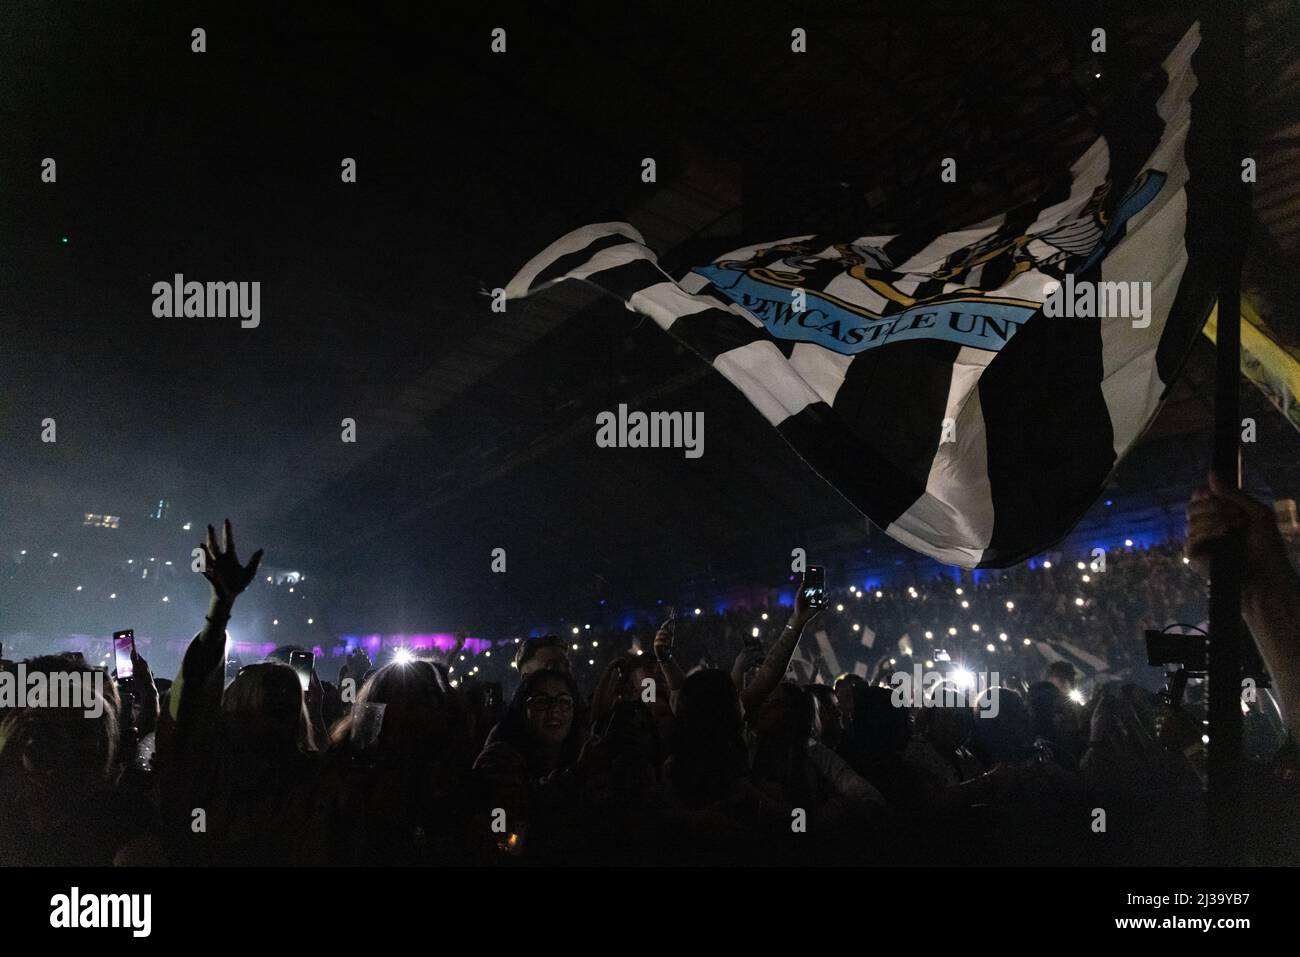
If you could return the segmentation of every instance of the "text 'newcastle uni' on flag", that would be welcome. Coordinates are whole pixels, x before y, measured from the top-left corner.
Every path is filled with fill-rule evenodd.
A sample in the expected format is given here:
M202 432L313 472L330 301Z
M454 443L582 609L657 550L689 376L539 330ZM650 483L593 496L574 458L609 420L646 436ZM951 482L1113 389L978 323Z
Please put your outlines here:
M1009 566L1067 535L1102 490L1110 472L1147 427L1209 313L1215 290L1211 121L1199 24L1192 25L1147 88L1130 97L1125 114L1100 120L1101 137L1036 200L972 227L938 235L796 236L734 250L676 280L661 270L636 229L625 223L593 224L563 236L526 265L505 289L508 298L524 297L563 279L586 280L648 317L731 380L813 469L889 535L921 553L961 566Z

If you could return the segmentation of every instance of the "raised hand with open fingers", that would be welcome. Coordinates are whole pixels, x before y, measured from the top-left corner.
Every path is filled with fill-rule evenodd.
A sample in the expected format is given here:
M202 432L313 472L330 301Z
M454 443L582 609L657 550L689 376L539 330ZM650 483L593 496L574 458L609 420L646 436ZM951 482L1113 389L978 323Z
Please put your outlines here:
M201 544L205 554L203 574L212 586L215 599L230 604L251 582L255 576L263 555L262 548L255 552L246 567L240 563L236 554L233 530L230 521L225 519L223 531L223 547L218 546L216 534L212 526L208 524L206 541Z

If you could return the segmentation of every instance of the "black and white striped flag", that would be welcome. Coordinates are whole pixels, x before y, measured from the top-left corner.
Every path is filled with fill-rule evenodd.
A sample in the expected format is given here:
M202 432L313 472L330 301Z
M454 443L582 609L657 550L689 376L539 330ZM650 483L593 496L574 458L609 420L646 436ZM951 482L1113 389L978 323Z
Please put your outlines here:
M1148 426L1208 314L1214 296L1214 231L1206 98L1200 26L1193 24L1150 86L1130 97L1127 114L1101 121L1102 136L1037 199L972 227L939 235L798 236L737 249L677 280L664 273L634 227L616 222L586 226L559 239L525 266L506 288L507 298L520 298L568 278L588 281L654 321L728 378L817 472L888 534L919 552L956 565L1002 567L1022 560L1064 537L1097 497L1112 469Z

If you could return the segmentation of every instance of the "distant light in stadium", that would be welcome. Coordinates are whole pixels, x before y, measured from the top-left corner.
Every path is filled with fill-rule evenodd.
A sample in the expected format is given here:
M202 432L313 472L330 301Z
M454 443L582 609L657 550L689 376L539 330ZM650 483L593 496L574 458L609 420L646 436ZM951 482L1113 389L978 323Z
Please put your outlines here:
M971 672L963 668L958 668L953 674L953 679L957 686L963 688L970 688L975 686L975 677Z
M973 631L978 633L980 630L980 626L977 624L972 624L971 627L972 631Z
M187 522L182 525L182 531L191 531L191 522Z
M579 649L579 645L578 643L574 643L571 648L575 651Z
M1084 583L1088 583L1092 580L1088 574L1081 575L1081 579Z
M1086 566L1084 562L1080 561L1076 563L1077 569L1082 571Z
M1025 645L1029 645L1032 643L1031 642L1030 638L1026 637L1023 641L1024 646Z
M1043 567L1046 569L1050 569L1052 566L1050 560L1045 560L1043 563Z
M279 624L278 619L273 619L273 625L278 625Z
M167 603L170 601L169 596L165 596L162 598L162 602Z
M414 656L410 649L405 647L399 647L394 650L393 657L393 661L400 665L408 664L414 660Z
M861 630L860 629L860 625L858 623L854 623L852 627L852 630L856 632Z
M489 657L491 656L491 652L492 651L489 650L485 651L485 656Z
M924 667L929 668L933 667L933 663L931 659L927 659L924 663Z
M999 639L1004 642L1008 641L1008 636L1006 632L999 632Z
M1073 688L1068 692L1067 697L1076 704L1082 705L1086 703L1086 698L1080 690L1076 688Z
M591 627L590 624L585 624L583 629L590 630Z
M949 635L954 636L957 634L957 630L955 626L950 626L948 630Z
M896 659L891 657L890 660L890 664L892 665L896 665L897 663Z
M1076 597L1075 602L1076 606L1083 606L1085 602L1082 597Z
M761 614L761 619L765 621L769 618L768 614L765 612Z
M879 598L883 597L883 592L879 590L878 589L875 593L875 598Z
M599 645L598 641L593 640L595 641L592 641L592 647L595 648Z
M83 590L83 586L79 585L77 585L75 590L79 592Z
M837 604L836 606L836 610L837 612L841 612L845 609L844 608L843 604Z
M995 647L992 643L986 644L986 650L991 653L996 651Z
M1015 606L1013 601L1007 601L1006 606L1007 610L1013 610Z
M54 552L50 554L52 554L52 558L57 558L59 557L57 552Z
M964 594L964 590L960 587L955 588L955 594L959 596Z
M591 666L594 666L594 659L589 659L588 663L590 667Z
M924 634L925 638L932 640L933 638L933 631L927 630Z
M1190 559L1184 556L1182 560L1183 564L1188 564L1190 563Z
M1132 547L1133 545L1133 540L1129 539L1125 539L1124 543L1126 547Z
M311 625L314 624L314 619L309 617L307 620L307 624Z
M575 625L572 629L572 633L576 635L577 634L578 634L580 629L576 626Z
M969 609L969 602L963 599L960 606L964 609Z
M116 599L117 596L116 593L111 593L109 597L111 599Z
M635 652L637 656L640 656L644 654L643 650L638 648Z

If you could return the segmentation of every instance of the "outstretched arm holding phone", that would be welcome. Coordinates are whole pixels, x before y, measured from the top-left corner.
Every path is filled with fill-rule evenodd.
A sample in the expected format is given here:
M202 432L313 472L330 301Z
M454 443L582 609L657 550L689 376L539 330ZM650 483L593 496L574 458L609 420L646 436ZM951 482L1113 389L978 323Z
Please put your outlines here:
M684 674L672 655L675 639L676 616L674 611L660 627L653 638L652 649L668 688L670 706L675 712L678 694L685 679Z
M759 708L783 678L805 627L824 608L824 591L810 587L806 572L798 590L793 614L773 646L769 651L751 684L741 691L741 700L747 716L756 715Z

